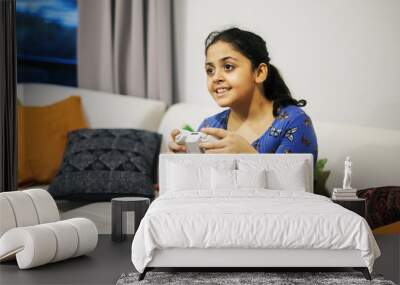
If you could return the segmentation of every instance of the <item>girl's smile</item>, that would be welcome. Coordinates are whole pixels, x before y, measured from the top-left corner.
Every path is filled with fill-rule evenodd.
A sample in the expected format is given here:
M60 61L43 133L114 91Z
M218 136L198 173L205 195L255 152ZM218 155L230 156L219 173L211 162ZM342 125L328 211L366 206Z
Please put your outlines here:
M216 87L215 93L216 91L216 96L219 97L225 96L229 91L232 88L226 87L218 87L217 89Z

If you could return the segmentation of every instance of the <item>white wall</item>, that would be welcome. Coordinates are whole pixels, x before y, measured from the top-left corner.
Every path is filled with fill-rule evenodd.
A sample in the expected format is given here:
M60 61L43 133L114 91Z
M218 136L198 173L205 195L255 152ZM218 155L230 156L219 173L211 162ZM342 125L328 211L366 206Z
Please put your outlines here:
M306 99L308 103L306 110L314 120L341 122L391 129L400 129L400 1L395 0L243 0L174 0L175 25L176 67L177 73L176 84L179 101L211 104L215 104L208 93L204 68L204 41L209 32L229 27L233 25L258 33L266 40L272 62L280 71L296 99Z

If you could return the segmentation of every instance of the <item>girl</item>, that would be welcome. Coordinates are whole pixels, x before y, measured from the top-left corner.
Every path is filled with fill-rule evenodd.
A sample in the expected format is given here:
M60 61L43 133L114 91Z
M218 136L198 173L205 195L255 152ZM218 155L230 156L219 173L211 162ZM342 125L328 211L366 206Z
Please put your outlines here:
M315 163L318 153L317 140L310 117L300 108L306 105L306 101L294 99L275 66L271 64L265 41L259 36L251 32L233 28L218 32L213 32L207 37L205 50L206 58L205 67L209 92L219 106L229 108L204 120L200 125L199 130L220 139L214 143L203 143L199 146L204 148L206 153L313 153ZM179 130L175 129L171 133L172 140L169 144L169 149L174 152L186 152L186 148L173 142Z

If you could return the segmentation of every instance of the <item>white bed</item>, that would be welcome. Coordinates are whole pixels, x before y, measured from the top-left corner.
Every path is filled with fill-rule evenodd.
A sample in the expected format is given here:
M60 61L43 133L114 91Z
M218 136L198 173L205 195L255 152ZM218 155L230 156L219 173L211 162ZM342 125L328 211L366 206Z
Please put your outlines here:
M156 267L350 267L362 269L366 278L370 278L374 260L381 254L366 220L358 215L332 202L328 198L313 194L313 165L312 154L298 154L284 155L270 154L244 155L218 155L162 154L160 158L159 170L160 180L160 196L151 205L140 225L132 243L132 262L143 278L147 270Z

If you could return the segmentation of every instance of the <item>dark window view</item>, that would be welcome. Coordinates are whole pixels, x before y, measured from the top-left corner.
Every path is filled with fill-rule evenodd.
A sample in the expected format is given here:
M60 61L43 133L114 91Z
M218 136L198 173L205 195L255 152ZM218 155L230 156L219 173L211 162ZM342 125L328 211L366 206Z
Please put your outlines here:
M18 60L17 72L18 82L33 82L50 83L64 85L77 86L77 67L76 48L78 19L77 0L16 0L17 42L17 62Z

